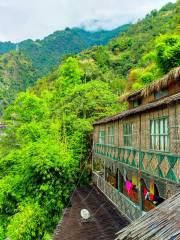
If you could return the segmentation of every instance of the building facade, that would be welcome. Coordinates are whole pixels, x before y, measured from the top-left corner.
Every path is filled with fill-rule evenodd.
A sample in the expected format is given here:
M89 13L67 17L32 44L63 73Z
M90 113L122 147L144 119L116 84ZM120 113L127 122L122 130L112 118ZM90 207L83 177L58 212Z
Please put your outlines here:
M94 123L93 146L93 159L92 163L93 173L93 182L113 203L130 220L134 220L141 216L144 212L149 211L174 194L179 191L180 175L180 68L176 68L160 80L155 82L143 89L123 97L120 101L127 101L130 108L126 111L111 117L100 120Z

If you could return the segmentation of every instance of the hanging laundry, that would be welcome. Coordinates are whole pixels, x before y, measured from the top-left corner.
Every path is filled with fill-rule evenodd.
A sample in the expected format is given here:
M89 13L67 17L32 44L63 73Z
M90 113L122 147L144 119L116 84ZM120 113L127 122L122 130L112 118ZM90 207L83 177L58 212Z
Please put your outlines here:
M136 186L139 184L137 183L138 181L136 176L134 172L133 171L132 178L132 184Z
M144 193L144 197L147 201L148 199L149 201L150 193L147 188L144 188L143 195Z
M154 201L154 190L155 192L154 187L154 181L152 178L150 181L150 201Z
M133 187L133 185L130 181L126 180L125 185L128 192L128 195Z

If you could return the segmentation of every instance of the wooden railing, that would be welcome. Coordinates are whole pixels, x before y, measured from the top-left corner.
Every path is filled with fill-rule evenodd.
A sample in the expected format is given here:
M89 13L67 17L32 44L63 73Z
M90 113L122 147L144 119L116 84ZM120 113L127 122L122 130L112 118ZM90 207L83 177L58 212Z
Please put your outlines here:
M121 213L125 215L130 221L133 221L142 216L142 212L139 207L139 206L136 205L123 194L121 193L116 189L104 180L104 178L100 176L95 172L93 172L93 182L109 199L118 209Z
M172 181L176 183L180 183L180 173L179 169L180 163L180 156L176 156L172 154L164 152L146 151L140 151L136 149L132 148L122 148L114 146L107 145L101 144L95 144L94 147L94 153L97 155L103 156L105 160L106 159L109 159L120 162L142 171L143 172L151 174L158 177L163 178L166 180Z

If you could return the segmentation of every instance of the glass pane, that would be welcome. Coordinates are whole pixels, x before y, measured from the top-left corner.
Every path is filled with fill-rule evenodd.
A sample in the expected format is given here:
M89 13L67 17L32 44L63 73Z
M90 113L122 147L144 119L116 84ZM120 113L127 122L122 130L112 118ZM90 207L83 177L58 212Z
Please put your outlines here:
M132 124L130 124L130 133L132 136Z
M166 117L164 120L164 130L165 128L164 133L167 134L168 134L168 119Z
M159 136L155 136L155 150L159 150Z
M129 124L127 124L127 131L126 133L128 136L129 132Z
M128 137L124 136L124 145L127 146L127 138Z
M164 119L160 119L162 120L159 120L160 126L160 134L163 134L164 132Z
M164 149L164 136L160 136L160 149L159 150L163 151Z
M165 136L165 151L168 151L169 149L168 136Z
M150 148L153 149L154 149L154 136L151 136L150 139Z
M155 134L159 134L159 120L156 120L155 123Z
M150 128L151 134L154 134L154 120L150 121Z
M132 146L132 138L130 134L129 139L129 146Z

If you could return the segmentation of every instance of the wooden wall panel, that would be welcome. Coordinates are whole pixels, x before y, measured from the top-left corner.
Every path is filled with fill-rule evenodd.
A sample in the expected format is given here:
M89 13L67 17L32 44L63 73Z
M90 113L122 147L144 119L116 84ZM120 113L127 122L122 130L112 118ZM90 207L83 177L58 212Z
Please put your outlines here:
M123 120L119 120L119 147L120 147L124 146L123 133Z
M142 98L142 103L140 104L144 105L154 101L155 100L154 93L152 94L147 97Z
M99 130L101 129L105 130L105 144L108 144L108 127L112 125L114 126L114 137L115 135L114 144L115 146L124 147L123 130L123 125L126 123L133 123L133 128L132 147L137 149L146 150L150 150L150 120L159 118L164 117L169 117L169 148L170 152L176 154L180 154L180 104L178 103L173 105L159 109L154 109L143 113L128 117L124 119L119 120L105 124L98 125L94 127L94 142L98 144L99 138Z
M97 124L95 127L94 125L93 139L93 140L95 144L98 143L99 127Z
M176 154L177 149L175 148L177 148L176 145L176 115L175 117L176 113L176 109L175 106L171 105L173 106L169 106L169 140L170 152Z
M177 103L175 107L176 107L176 116L175 127L176 139L175 137L176 149L176 154L180 155L180 103Z
M180 85L178 80L177 82L172 84L168 87L169 95L172 95L180 92Z
M115 129L114 127L115 141L114 139L115 143L114 141L115 146L118 146L118 140L119 136L118 131L118 121L115 121L114 124Z

